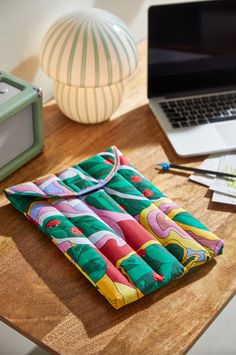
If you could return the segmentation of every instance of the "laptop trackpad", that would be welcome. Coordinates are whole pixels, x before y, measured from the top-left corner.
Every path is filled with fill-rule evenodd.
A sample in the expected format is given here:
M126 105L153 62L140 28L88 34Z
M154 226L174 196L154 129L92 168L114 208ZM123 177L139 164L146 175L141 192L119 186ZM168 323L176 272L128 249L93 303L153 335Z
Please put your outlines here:
M228 146L235 146L236 140L236 124L228 124L226 125L219 125L215 126L216 129L225 142Z

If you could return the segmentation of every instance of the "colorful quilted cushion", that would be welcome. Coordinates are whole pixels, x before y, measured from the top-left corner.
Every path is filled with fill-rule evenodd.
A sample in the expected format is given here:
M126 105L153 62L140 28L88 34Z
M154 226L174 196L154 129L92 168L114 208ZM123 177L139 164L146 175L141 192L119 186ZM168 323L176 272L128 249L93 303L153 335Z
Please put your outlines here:
M119 308L138 299L203 264L223 251L223 241L218 238L196 219L168 198L132 166L128 162L117 148L112 148L63 171L58 174L52 174L32 181L9 187L5 192L12 205L22 213L47 235L65 255L91 282L108 300L115 308Z

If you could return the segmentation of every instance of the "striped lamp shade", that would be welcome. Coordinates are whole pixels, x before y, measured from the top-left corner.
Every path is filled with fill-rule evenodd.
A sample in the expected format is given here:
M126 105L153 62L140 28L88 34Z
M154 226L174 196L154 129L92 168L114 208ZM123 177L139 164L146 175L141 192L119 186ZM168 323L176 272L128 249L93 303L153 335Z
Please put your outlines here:
M86 9L75 12L61 18L49 29L45 36L41 47L40 56L41 67L50 77L59 82L69 85L82 87L96 87L113 85L127 78L135 68L137 64L137 50L135 42L125 23L112 14L101 9Z
M112 14L101 9L90 8L72 13L59 19L49 30L46 34L42 43L40 54L40 61L42 69L52 78L55 80L54 91L56 101L60 109L66 116L75 121L89 124L102 122L110 118L112 114L118 107L122 99L124 88L123 81L130 76L137 64L137 48L134 40L125 23Z

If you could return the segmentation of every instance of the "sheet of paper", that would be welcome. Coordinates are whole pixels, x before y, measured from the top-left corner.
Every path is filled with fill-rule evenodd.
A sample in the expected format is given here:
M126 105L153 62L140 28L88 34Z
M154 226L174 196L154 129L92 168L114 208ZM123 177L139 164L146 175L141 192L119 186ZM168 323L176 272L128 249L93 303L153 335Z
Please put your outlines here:
M213 202L222 203L233 205L236 205L236 198L232 196L226 195L218 192L214 192L212 198L212 200Z
M209 187L214 191L212 197L212 202L223 203L232 205L236 205L236 197L234 193L236 190L236 178L234 183L234 180L228 181L225 179L216 178L214 175L203 175L195 173L190 176L190 180L194 181ZM232 152L223 156L222 154L217 154L209 156L198 168L206 169L214 171L222 171L231 173L236 175L236 152ZM233 195L231 194L233 190Z
M233 178L215 178L209 188L214 191L215 191L228 195L236 197L236 152L225 155L220 158L219 167L219 171L235 175L235 179Z
M221 156L220 154L216 154L208 157L199 167L199 168L204 169L215 171L218 171L220 158ZM194 173L188 178L191 180L195 182L197 182L206 186L211 186L215 179L215 176L213 175L206 174L204 175L196 173Z

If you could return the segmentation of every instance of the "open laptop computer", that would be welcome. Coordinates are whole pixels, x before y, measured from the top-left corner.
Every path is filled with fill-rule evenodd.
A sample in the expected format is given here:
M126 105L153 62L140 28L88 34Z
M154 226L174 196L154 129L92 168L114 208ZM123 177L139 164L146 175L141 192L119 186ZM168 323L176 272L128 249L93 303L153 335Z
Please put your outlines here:
M148 21L148 95L150 106L176 152L180 156L190 156L236 149L236 0L216 0L214 1L202 1L153 6L149 8Z

